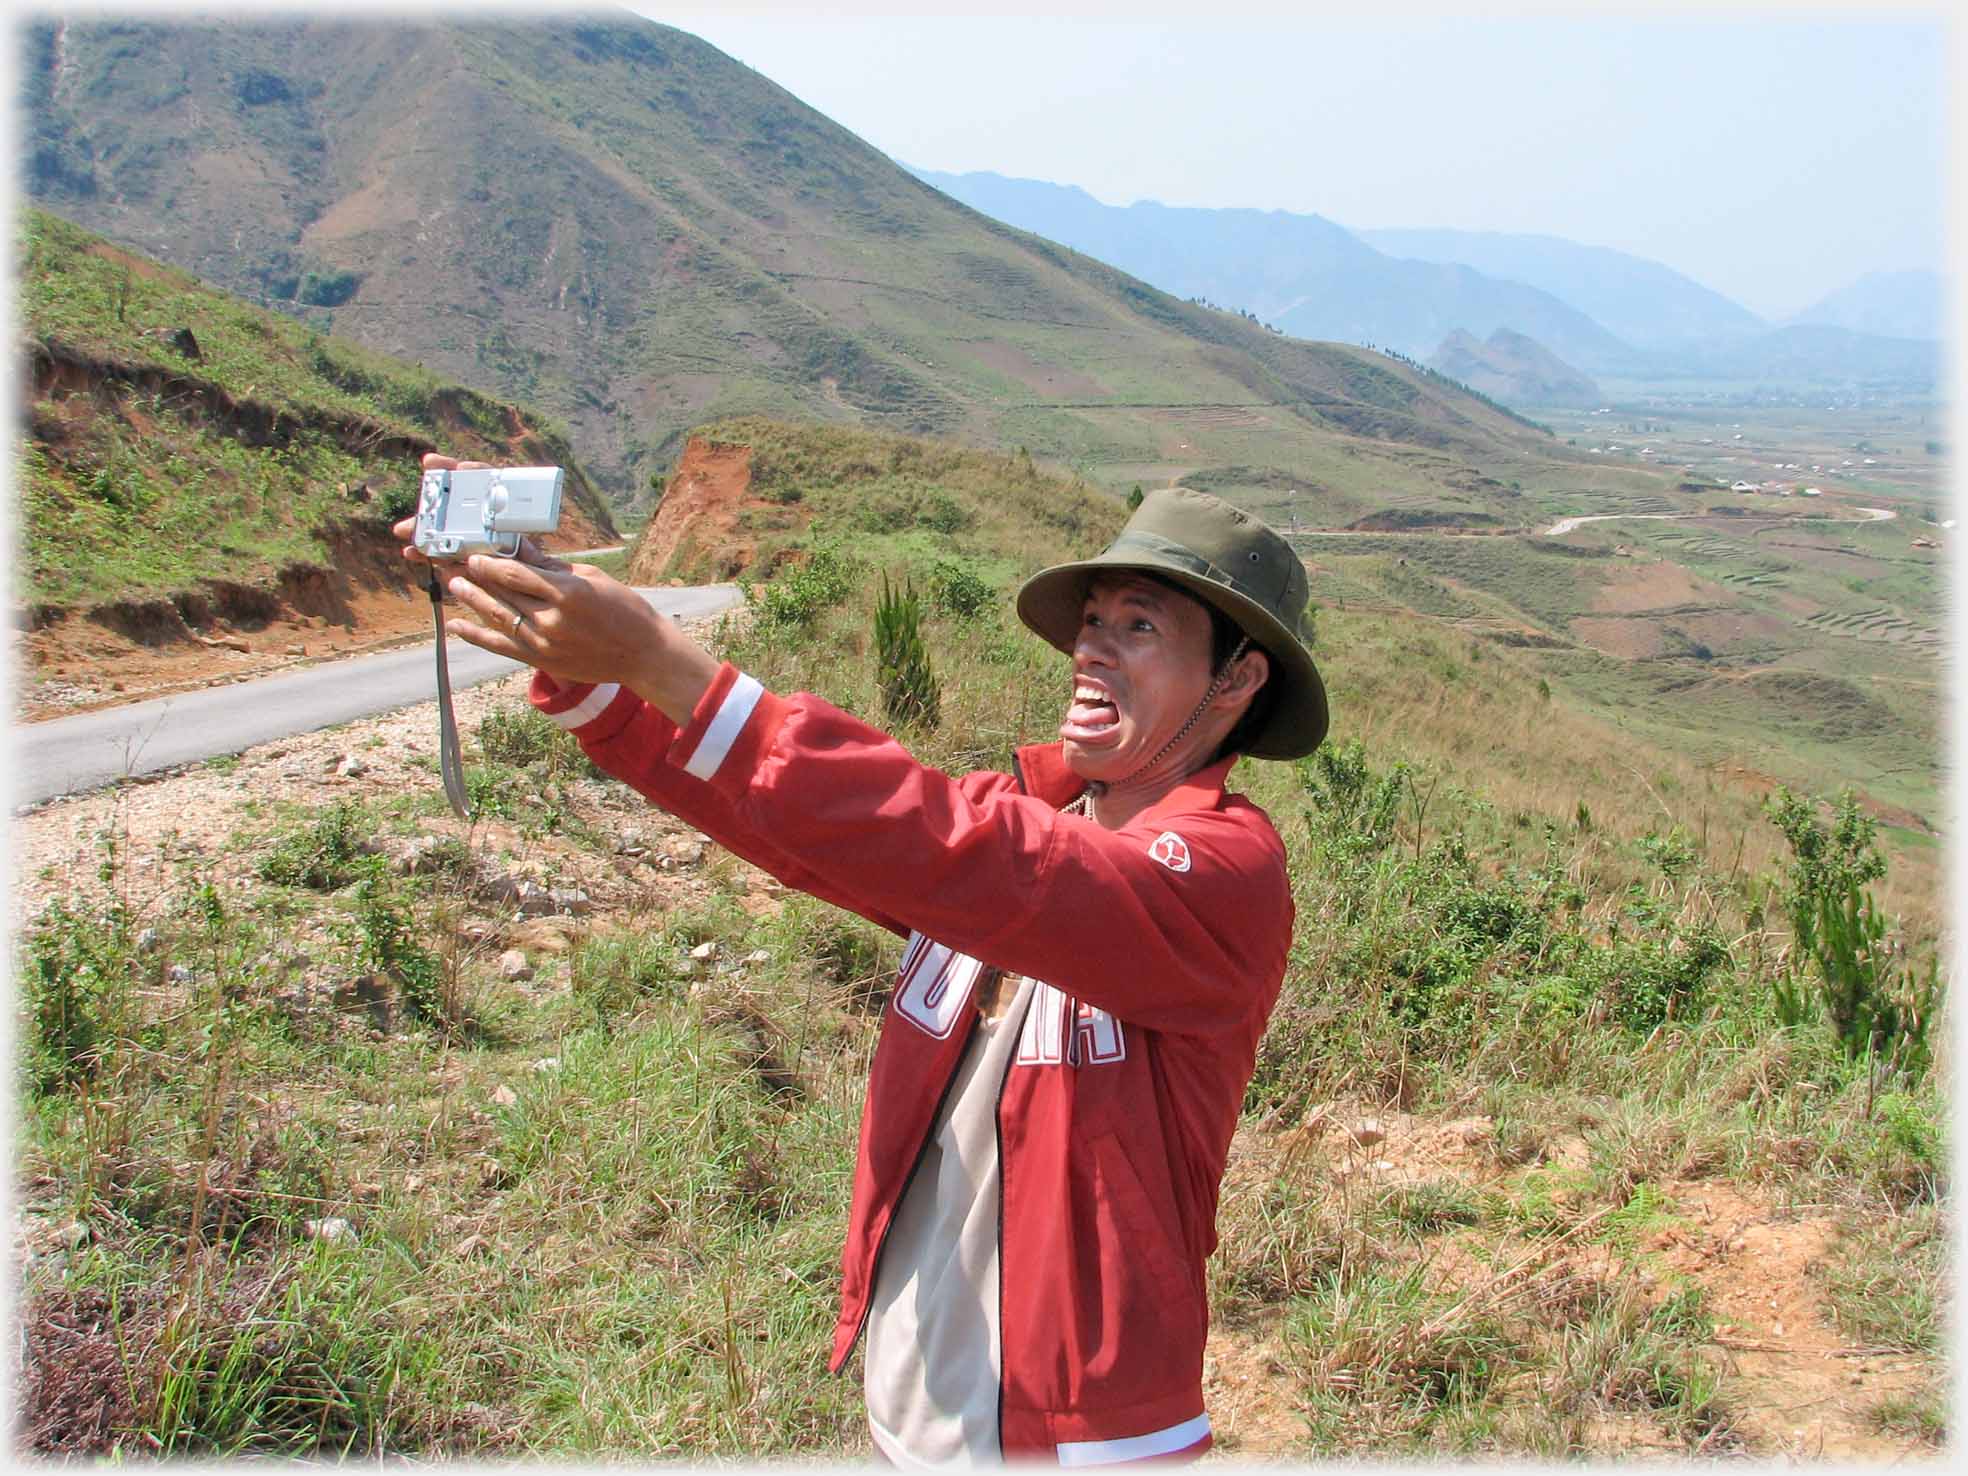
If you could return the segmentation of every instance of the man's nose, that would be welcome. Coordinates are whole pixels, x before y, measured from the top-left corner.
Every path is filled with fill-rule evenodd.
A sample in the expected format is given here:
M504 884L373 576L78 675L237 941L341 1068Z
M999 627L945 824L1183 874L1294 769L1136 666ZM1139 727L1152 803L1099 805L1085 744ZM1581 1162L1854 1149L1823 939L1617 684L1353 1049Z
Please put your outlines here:
M1103 626L1083 625L1080 630L1073 651L1073 659L1076 670L1095 664L1112 664L1113 650L1111 638Z

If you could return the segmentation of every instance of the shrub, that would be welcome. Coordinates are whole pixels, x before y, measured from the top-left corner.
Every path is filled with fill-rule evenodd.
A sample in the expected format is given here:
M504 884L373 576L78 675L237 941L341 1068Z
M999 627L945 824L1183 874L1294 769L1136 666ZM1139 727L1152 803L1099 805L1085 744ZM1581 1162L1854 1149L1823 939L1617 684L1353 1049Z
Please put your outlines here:
M1868 1057L1904 1071L1916 1081L1924 1074L1932 1058L1927 1036L1940 991L1937 960L1929 959L1925 974L1907 961L1903 947L1890 939L1869 891L1849 885L1842 896L1822 895L1806 941L1821 984L1817 999L1812 999L1793 978L1777 981L1776 994L1779 1018L1791 1026L1815 1017L1821 1005L1848 1058Z
M1315 838L1349 856L1373 855L1385 849L1394 837L1396 816L1408 769L1398 760L1386 773L1377 773L1370 764L1363 744L1356 738L1342 745L1324 744L1309 757L1295 762L1298 779L1315 809L1310 822Z
M402 902L373 877L361 882L355 891L357 967L382 975L395 984L410 1016L423 1023L453 1028L463 1022L455 1001L447 997L440 960L418 940L418 928Z
M379 870L381 862L368 835L374 824L361 803L344 800L331 805L307 830L283 837L257 868L262 879L281 885L300 886L319 891L332 891Z
M27 932L23 989L27 1030L21 1062L30 1091L44 1096L96 1075L103 1052L119 1033L130 1003L135 950L123 910L116 909L106 918L90 918L57 899L44 907Z
M1867 1057L1919 1079L1931 1063L1928 1030L1941 993L1937 961L1930 959L1925 973L1908 961L1903 940L1892 939L1865 883L1884 877L1886 865L1874 842L1875 826L1848 789L1838 796L1829 828L1818 819L1814 802L1780 788L1765 810L1792 846L1784 899L1794 938L1789 973L1773 984L1778 1019L1793 1027L1825 1016L1849 1058ZM1799 975L1807 960L1816 972L1817 988L1808 988Z
M884 574L881 596L875 612L877 679L884 711L892 722L933 732L940 723L940 686L932 670L927 649L920 632L921 603L911 583L899 591L893 590Z
M821 612L840 604L851 594L860 571L859 562L828 545L812 549L804 560L766 585L747 585L747 596L754 602L760 619L768 625L804 630L810 627Z
M953 618L970 619L988 610L997 600L997 590L967 565L947 560L938 560L931 568L927 581L927 590L932 605Z

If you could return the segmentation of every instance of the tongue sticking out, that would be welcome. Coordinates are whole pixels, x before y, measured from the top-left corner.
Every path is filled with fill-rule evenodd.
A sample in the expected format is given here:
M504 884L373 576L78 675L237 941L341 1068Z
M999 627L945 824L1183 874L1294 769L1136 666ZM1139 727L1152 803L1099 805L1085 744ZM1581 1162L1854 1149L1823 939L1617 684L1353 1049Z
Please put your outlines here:
M1085 731L1098 730L1111 727L1118 722L1118 715L1113 703L1075 699L1069 708L1066 718L1067 725Z

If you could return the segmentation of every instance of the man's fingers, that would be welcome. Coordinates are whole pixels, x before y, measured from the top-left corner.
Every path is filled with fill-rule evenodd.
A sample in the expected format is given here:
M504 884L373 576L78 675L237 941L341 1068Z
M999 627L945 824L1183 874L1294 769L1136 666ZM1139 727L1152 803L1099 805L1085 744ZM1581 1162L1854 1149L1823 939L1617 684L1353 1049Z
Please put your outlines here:
M465 620L449 620L445 627L447 633L477 647L524 664L532 664L528 654L505 630L497 630Z
M539 568L559 572L571 572L574 566L568 562L546 552L530 537L522 536L517 557L520 562Z
M454 577L448 584L449 591L457 601L484 618L488 626L510 632L515 613L531 617L538 612L539 602L517 594L507 594L503 599L463 577Z
M503 593L509 593L544 602L554 601L566 593L566 581L570 576L544 566L523 564L519 560L474 554L467 562L466 570L475 582L496 587Z

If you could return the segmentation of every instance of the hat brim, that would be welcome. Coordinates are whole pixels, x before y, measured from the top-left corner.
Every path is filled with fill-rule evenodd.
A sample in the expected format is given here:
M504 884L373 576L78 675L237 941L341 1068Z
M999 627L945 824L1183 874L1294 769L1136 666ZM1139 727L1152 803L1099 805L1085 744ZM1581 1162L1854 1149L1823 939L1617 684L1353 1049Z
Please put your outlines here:
M1243 749L1251 758L1294 759L1313 752L1329 730L1329 713L1323 681L1303 641L1264 606L1226 586L1188 572L1123 554L1105 555L1050 567L1030 577L1017 593L1016 610L1023 624L1055 648L1070 655L1079 636L1088 584L1099 573L1136 572L1179 586L1207 605L1221 611L1264 648L1271 662L1270 682L1278 684L1271 715Z

